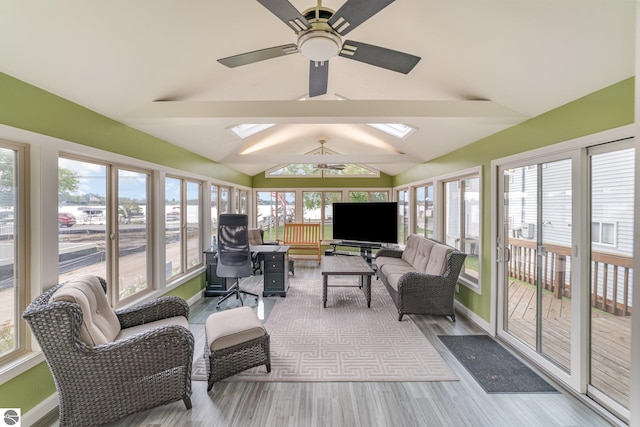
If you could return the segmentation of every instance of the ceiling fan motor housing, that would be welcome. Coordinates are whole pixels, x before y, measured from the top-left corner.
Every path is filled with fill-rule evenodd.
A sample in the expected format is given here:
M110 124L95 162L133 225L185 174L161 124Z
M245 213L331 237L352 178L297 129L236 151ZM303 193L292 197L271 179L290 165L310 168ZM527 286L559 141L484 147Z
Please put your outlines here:
M298 49L303 56L313 61L320 62L326 61L338 55L342 47L342 40L339 34L329 26L327 22L333 15L334 11L328 8L318 6L307 10L303 14L312 28L298 33Z

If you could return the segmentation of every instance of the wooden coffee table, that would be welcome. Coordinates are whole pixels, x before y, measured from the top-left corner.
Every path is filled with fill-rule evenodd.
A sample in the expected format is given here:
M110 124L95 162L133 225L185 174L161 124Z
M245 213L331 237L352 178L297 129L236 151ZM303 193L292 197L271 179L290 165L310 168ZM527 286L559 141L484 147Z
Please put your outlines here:
M360 256L324 256L322 262L323 288L323 307L326 308L327 296L327 291L328 287L358 287L362 289L365 294L367 301L367 307L370 308L371 298L371 278L374 272L370 265ZM332 275L351 275L360 276L359 285L328 285L328 278Z

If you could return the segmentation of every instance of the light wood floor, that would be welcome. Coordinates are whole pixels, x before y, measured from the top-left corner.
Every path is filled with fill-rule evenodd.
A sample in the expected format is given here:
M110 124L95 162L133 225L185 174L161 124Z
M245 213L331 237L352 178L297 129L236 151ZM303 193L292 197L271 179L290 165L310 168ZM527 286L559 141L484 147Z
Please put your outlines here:
M192 397L193 409L187 411L181 401L129 416L109 425L113 427L135 426L156 427L203 426L290 426L294 427L355 426L371 427L458 426L506 427L519 426L604 426L611 425L590 409L567 394L486 394L473 378L439 340L438 335L454 334L459 335L485 333L477 326L459 314L455 323L440 317L411 315L411 317L461 380L453 382L383 382L331 383L300 383L218 382L208 394L205 381L194 381ZM213 305L206 299L192 307L190 320L196 339L196 356L201 353L204 339L202 319L206 318L206 310ZM312 261L296 261L295 277L317 277L321 274L317 263ZM243 289L261 289L261 276L243 279ZM265 312L272 306L275 298L264 298ZM379 281L374 280L373 286L383 286ZM42 425L57 426L55 421Z

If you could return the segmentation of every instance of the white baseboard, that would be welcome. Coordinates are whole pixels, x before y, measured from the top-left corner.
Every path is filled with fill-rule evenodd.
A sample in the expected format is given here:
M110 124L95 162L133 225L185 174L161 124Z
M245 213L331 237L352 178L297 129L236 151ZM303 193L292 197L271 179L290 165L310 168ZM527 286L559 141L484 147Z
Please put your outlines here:
M456 311L463 315L474 322L488 334L494 336L493 328L490 323L485 320L472 311L468 308L457 301L454 302Z
M42 419L57 408L59 404L58 392L54 392L53 394L43 400L39 403L33 408L26 413L22 415L21 425L24 427L29 427L37 422Z
M187 302L190 307L200 300L204 298L204 289L197 293L187 300Z

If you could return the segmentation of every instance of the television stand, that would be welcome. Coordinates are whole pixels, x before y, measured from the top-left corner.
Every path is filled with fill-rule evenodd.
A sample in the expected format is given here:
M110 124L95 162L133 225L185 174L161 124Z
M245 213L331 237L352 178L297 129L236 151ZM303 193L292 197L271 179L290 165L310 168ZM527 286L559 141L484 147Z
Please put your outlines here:
M378 249L382 247L382 244L373 242L369 242L347 241L343 240L341 241L335 241L329 244L334 248L329 250L324 255L331 255L362 256L370 265L375 257L373 253L373 249ZM337 246L346 247L354 247L359 248L359 252L352 251L338 250Z

